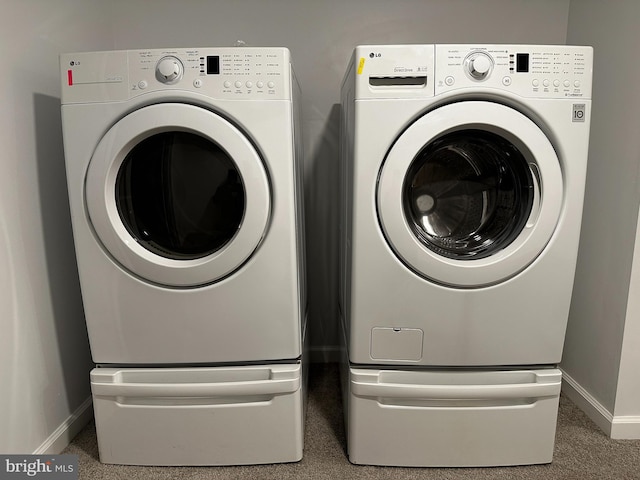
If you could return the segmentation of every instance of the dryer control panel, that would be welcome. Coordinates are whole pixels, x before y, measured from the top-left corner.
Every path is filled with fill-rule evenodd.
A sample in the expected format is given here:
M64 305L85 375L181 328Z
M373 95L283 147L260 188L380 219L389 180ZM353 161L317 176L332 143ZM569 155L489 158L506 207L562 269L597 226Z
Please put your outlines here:
M174 90L199 93L212 98L236 100L291 99L291 70L289 49L283 48L258 47L222 47L216 48L155 49L122 51L92 52L65 54L60 56L63 104L122 101L151 92Z
M521 96L539 98L591 98L592 61L593 51L592 47L560 46L506 45L483 46L467 45L435 45L435 73L434 84L436 94L461 88L485 87L506 90Z

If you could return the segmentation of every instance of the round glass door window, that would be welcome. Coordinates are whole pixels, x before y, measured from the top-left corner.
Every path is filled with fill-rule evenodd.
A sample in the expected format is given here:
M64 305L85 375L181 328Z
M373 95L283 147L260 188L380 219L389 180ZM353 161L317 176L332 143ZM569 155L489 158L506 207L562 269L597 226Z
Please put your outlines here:
M376 199L378 218L382 232L392 251L410 270L430 281L458 288L476 288L496 284L512 277L525 269L541 254L552 237L559 219L563 203L563 183L560 158L542 129L525 115L510 107L487 101L464 101L444 105L424 114L401 133L387 153L378 176Z
M478 259L487 257L509 245L522 231L530 215L534 198L534 179L525 157L513 144L501 136L487 131L477 130L463 130L443 135L423 148L414 159L407 173L403 190L404 213L416 237L428 248L435 253L451 259Z
M151 136L138 143L124 158L117 176L115 188L118 214L130 235L142 246L153 253L170 259L185 260L201 258L216 252L230 242L239 229L245 209L245 190L240 173L232 159L215 143L196 134L185 132L163 132Z
M98 144L87 169L85 187L85 200L90 221L100 245L123 269L141 279L162 285L188 288L214 283L238 270L257 249L267 230L271 208L270 182L261 156L245 134L221 116L195 105L167 103L147 106L128 114L111 127Z

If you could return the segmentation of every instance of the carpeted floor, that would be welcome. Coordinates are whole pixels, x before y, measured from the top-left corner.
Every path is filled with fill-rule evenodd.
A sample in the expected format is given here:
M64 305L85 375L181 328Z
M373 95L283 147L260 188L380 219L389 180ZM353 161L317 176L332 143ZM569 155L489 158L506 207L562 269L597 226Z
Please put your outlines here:
M300 463L275 465L232 467L145 467L106 465L99 463L95 426L92 422L76 437L63 453L78 454L80 478L93 480L138 479L204 479L223 480L240 479L263 480L314 479L340 480L363 479L371 480L384 479L436 479L440 480L459 479L512 479L516 480L539 479L623 480L640 479L640 440L628 441L612 441L568 399L561 396L554 459L550 465L515 467L450 469L378 467L351 465L347 459L337 366L333 364L315 364L310 371L309 400L306 427L304 457Z

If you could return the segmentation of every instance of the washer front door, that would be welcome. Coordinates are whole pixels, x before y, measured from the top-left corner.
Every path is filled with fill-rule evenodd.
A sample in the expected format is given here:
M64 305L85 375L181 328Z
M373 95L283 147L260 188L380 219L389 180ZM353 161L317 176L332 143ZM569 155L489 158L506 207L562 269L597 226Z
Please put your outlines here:
M377 190L377 208L384 235L397 256L417 274L444 285L465 288L481 287L498 283L519 273L535 260L551 239L561 213L563 194L563 183L560 162L551 143L536 124L514 109L493 102L469 101L445 105L424 115L403 132L389 151L381 169Z
M102 139L92 157L86 176L85 198L90 221L98 238L110 256L132 274L157 284L178 287L190 287L213 283L237 270L255 251L266 231L270 212L270 186L263 162L254 147L236 127L213 112L192 105L167 103L145 107L126 116L115 124Z

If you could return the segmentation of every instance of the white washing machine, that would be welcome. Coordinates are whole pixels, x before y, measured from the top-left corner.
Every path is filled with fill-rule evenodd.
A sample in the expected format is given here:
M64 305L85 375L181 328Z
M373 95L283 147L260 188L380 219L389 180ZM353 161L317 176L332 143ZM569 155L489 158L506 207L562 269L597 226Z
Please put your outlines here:
M545 463L552 459L561 374L555 367L561 358L574 275L582 212L588 149L593 49L589 47L514 45L409 45L356 47L342 87L344 181L341 306L346 352L343 382L346 404L349 459L355 463L416 466L467 466Z
M179 48L66 54L61 56L62 114L70 205L85 312L93 358L97 366L91 377L101 461L108 463L169 465L270 463L300 460L302 453L303 417L303 381L301 365L306 307L302 207L301 150L298 103L299 88L292 71L289 51L284 48Z

